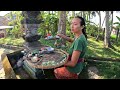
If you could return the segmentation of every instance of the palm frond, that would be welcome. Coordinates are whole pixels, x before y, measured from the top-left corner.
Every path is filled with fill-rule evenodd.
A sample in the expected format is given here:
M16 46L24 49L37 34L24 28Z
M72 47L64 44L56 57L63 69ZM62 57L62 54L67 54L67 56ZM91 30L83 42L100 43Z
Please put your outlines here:
M120 21L120 17L116 16L119 21Z

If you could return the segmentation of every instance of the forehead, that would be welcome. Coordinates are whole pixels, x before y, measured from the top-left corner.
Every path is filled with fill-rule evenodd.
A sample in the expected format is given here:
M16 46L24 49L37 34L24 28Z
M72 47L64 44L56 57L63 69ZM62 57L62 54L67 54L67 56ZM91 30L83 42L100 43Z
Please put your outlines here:
M79 23L80 23L80 19L78 18L73 18L72 20L73 24L74 22Z

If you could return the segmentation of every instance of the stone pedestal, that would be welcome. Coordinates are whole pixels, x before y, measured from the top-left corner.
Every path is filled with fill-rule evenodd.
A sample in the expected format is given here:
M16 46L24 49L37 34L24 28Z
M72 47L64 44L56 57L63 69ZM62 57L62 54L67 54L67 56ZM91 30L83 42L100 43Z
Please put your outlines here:
M23 21L21 22L24 26L25 30L25 35L23 35L23 39L25 40L25 45L24 43L25 48L30 49L28 50L38 49L41 45L39 41L38 40L40 39L41 35L38 35L37 30L39 26L41 21L38 17L38 16L40 13L40 11L23 11L22 13L24 17Z

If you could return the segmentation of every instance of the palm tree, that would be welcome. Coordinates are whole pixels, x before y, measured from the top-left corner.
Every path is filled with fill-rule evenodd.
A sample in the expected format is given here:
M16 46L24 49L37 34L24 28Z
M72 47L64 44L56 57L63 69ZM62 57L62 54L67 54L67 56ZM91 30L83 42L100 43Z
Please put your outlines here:
M111 23L110 33L110 35L113 29L113 11L111 11L111 21L110 25Z
M105 11L106 19L106 23L105 21L106 25L105 33L104 42L104 47L107 48L112 46L110 42L110 30L109 25L110 27L109 22L109 11Z
M99 17L99 21L98 34L96 40L97 41L98 41L100 33L101 27L101 15L100 11L96 11Z
M72 17L75 17L75 11L72 11Z
M66 35L66 11L60 11L60 16L58 26L58 33L60 33ZM65 46L66 43L64 39L62 41L64 42L62 42Z
M97 13L99 17L99 21L98 32L96 39L97 42L99 39L100 32L101 28L101 11L91 11L91 14L94 18L96 16L96 12ZM90 12L89 11L89 13L90 13Z
M98 33L96 39L97 42L99 39L100 32L101 28L101 11L92 11L92 16L96 16L96 12L98 14L99 18L99 22Z
M120 22L116 22L113 24L117 24L116 28L117 30L116 41L118 40L118 37L120 37L119 35L120 23ZM116 16L119 21L120 21L120 17Z

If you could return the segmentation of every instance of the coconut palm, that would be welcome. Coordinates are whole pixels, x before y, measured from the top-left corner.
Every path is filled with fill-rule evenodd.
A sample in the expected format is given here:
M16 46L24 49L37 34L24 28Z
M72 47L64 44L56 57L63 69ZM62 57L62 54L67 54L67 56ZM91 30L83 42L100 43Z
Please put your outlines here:
M60 11L60 16L58 26L58 33L62 33L62 34L66 35L66 11ZM64 42L61 42L65 45L66 44L65 40L61 40Z
M106 20L105 24L106 24L105 34L104 41L104 47L107 48L112 46L110 40L110 29L109 25L110 27L109 23L110 25L109 21L110 13L109 11L105 11Z
M116 28L117 30L116 41L118 40L118 37L120 37L119 31L120 27L120 22L116 22L113 24L117 24ZM119 21L120 21L120 17L116 16Z

